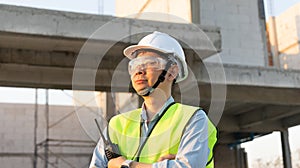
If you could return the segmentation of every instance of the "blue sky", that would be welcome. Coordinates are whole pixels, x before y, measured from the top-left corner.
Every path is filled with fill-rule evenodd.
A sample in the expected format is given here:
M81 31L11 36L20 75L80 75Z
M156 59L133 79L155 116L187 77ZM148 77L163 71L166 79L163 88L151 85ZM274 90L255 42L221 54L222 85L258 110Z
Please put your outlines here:
M300 0L264 0L266 11L267 13L265 14L270 15L276 16L283 12L290 7L295 4L300 2Z
M24 6L40 8L43 8L57 10L69 11L86 13L95 14L102 14L113 15L115 10L115 1L113 0L87 0L83 1L83 0L79 1L69 0L0 0L0 3L4 4L8 4Z

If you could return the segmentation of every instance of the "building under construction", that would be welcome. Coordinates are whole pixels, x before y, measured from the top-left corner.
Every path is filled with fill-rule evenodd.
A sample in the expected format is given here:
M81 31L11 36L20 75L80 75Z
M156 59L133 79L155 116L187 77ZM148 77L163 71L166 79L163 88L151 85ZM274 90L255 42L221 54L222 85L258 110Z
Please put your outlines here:
M288 134L288 128L300 124L300 73L294 60L300 60L299 54L294 56L289 66L285 59L289 53L283 53L293 47L299 51L299 32L294 36L298 38L293 45L282 47L278 42L275 18L271 21L267 29L262 0L189 0L164 1L152 0L137 2L116 0L116 15L121 17L84 14L14 6L0 5L0 44L0 86L48 89L75 90L75 94L69 96L73 99L75 106L54 106L48 104L48 91L46 91L45 104L0 104L1 124L0 134L1 138L0 159L1 167L87 167L98 137L98 131L93 119L100 116L106 120L116 114L141 105L141 101L133 92L129 85L129 76L127 72L126 61L122 53L123 49L129 45L137 43L147 32L157 30L175 35L183 44L190 70L194 76L200 99L182 94L181 92L194 93L194 88L184 84L175 88L174 99L193 105L201 105L216 122L219 132L219 139L215 149L215 167L248 168L246 151L239 144L276 131L281 131L282 151L284 168L292 168ZM219 86L215 92L221 91L224 99L214 99L214 86ZM168 14L166 19L160 20L155 17L158 12ZM299 16L296 16L296 30L300 31ZM100 97L95 96L94 91L102 92ZM222 64L220 73L215 68L220 66L220 58ZM217 102L221 104L219 109L212 105ZM94 104L101 98L100 108ZM214 111L221 111L216 117ZM174 19L173 14L182 19ZM83 91L93 91L86 95ZM198 29L203 33L200 38ZM178 7L182 13L177 13ZM219 79L225 77L223 81Z

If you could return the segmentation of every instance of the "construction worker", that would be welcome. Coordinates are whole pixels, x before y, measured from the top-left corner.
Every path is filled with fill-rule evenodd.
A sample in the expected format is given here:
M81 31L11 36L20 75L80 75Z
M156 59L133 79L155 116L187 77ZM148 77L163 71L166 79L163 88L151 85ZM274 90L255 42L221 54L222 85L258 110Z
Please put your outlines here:
M124 55L130 59L128 67L129 73L131 77L132 86L136 91L144 100L142 107L132 111L115 116L110 120L108 128L106 131L107 137L113 144L117 144L121 156L108 160L105 154L103 141L99 140L94 152L90 167L129 168L145 168L149 167L159 168L172 167L181 168L185 167L200 168L213 168L213 147L217 140L216 133L216 129L210 121L205 113L201 108L175 103L171 93L173 83L183 81L188 76L188 70L184 52L177 40L167 34L155 31L141 39L138 44L127 47L124 51Z

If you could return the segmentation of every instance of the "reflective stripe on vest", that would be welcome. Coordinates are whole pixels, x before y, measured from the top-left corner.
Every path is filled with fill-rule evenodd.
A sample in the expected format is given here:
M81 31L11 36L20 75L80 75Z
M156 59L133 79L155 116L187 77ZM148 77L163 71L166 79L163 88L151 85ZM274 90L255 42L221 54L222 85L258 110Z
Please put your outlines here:
M200 109L197 107L189 106L176 103L169 108L156 125L146 143L142 149L139 156L139 162L148 163L153 163L157 161L160 157L169 154L175 154L177 153L180 142L185 126L196 111ZM139 145L140 141L140 125L141 117L140 119L141 109L137 109L130 112L124 113L116 116L112 118L109 124L109 135L110 139L113 143L118 144L121 155L125 156L128 159L135 160ZM212 150L217 140L216 133L216 129L212 123L208 119L208 132L209 136L208 145L210 152L209 154L207 168L213 168L213 152Z

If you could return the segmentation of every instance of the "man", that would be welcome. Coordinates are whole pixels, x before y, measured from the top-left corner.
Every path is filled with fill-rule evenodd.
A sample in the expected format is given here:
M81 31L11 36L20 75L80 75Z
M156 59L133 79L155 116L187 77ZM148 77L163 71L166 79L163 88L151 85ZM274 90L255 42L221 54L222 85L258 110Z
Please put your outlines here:
M152 167L156 168L175 167L181 168L186 167L198 168L213 167L213 147L216 142L216 129L206 116L205 112L198 107L189 106L174 102L171 92L172 85L176 82L184 81L188 74L188 69L185 59L185 55L181 46L174 38L164 33L158 32L154 32L146 36L136 45L127 47L124 51L124 55L130 59L128 68L131 79L132 85L138 94L143 97L144 101L142 108L118 115L114 117L110 120L107 132L107 136L111 142L118 145L121 156L108 160L104 153L103 142L100 140L94 152L90 167L129 168L148 168Z

